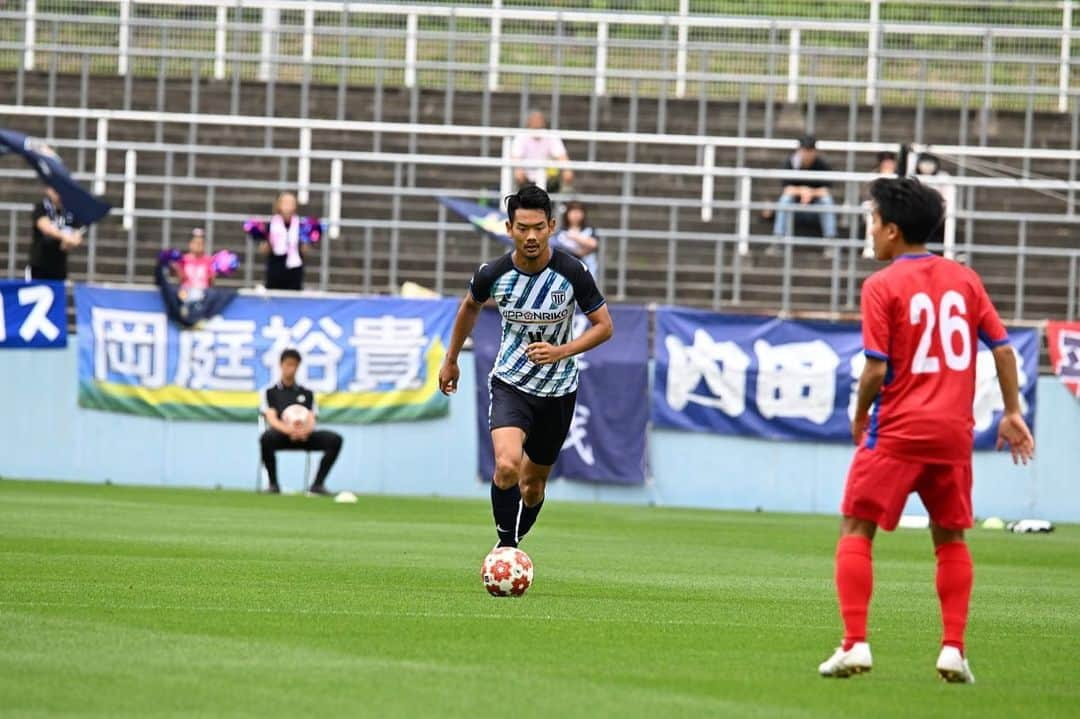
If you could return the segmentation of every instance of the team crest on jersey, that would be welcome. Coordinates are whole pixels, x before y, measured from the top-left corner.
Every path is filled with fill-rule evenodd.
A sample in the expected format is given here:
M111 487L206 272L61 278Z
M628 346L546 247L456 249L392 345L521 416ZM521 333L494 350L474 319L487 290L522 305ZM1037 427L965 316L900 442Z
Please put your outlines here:
M566 299L566 291L556 291L551 294L551 300L554 305L561 305L565 303Z

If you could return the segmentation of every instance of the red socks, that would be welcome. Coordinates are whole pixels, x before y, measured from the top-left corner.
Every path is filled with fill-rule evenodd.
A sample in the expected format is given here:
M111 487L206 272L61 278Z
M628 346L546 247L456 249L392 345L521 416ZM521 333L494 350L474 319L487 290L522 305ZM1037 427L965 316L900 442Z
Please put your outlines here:
M837 546L835 576L840 609L845 628L843 648L846 652L857 642L866 641L868 607L872 592L873 574L871 552L872 542L865 537L857 535L849 535L840 538Z
M843 648L846 652L857 642L866 641L868 608L873 588L872 541L857 534L841 537L837 545L835 578L841 613L845 628ZM968 616L970 596L973 584L973 564L966 543L961 541L943 544L936 548L937 563L936 586L940 601L944 631L942 644L955 647L963 654L964 648L964 634Z
M936 586L940 602L944 629L942 644L955 647L963 654L964 648L964 634L968 617L969 603L973 582L973 566L970 554L965 542L959 541L939 545L936 550L937 561Z

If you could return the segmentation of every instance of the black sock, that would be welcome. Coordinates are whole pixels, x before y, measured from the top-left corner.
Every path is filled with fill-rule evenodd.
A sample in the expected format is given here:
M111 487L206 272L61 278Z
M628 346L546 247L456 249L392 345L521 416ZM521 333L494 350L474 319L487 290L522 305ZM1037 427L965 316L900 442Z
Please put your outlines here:
M544 501L542 498L539 503L532 507L522 504L521 516L518 525L518 539L523 539L535 523L542 508Z
M500 546L517 546L517 530L521 500L520 490L516 485L508 489L500 489L493 481L491 485L491 502Z

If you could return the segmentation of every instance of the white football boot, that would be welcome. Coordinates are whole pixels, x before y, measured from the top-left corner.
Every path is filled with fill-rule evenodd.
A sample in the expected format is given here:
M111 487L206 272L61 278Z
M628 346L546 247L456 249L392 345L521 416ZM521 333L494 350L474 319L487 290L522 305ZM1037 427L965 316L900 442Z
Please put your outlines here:
M865 642L856 642L849 651L844 651L842 646L836 649L833 655L819 666L819 674L824 677L845 678L870 671L872 667L872 658L869 644Z
M975 683L975 678L970 669L967 659L963 657L957 648L950 646L943 646L939 655L936 666L938 672L942 679L950 683L966 683L971 684Z

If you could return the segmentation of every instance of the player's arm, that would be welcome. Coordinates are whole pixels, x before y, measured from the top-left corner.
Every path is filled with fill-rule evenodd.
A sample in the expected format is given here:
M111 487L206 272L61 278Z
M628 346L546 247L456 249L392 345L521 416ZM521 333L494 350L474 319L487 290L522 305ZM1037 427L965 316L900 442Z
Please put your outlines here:
M62 251L67 252L74 248L79 246L82 242L82 233L77 231L70 231L61 229L47 216L43 215L36 220L36 228L44 235L58 242Z
M465 341L474 329L483 304L477 301L470 292L463 300L460 306L456 317L451 335L450 342L439 376L439 387L443 394L450 395L457 391L460 369L458 365L458 358Z
M870 409L884 384L888 369L888 361L868 356L862 373L859 380L855 411L851 428L853 441L856 445L860 444L869 422L869 415Z
M892 325L890 319L890 296L886 288L881 284L880 277L875 275L865 280L861 293L862 334L866 363L859 379L855 410L851 426L852 438L856 446L860 443L869 423L869 412L884 384L888 373L889 349L892 345Z
M263 414L266 419L268 426L272 429L283 434L290 435L292 432L291 428L281 420L276 409L272 407L267 407L263 409Z
M1009 344L993 347L992 352L997 372L998 381L1004 402L1004 413L999 424L996 447L998 451L1008 444L1014 463L1022 462L1026 465L1029 459L1033 458L1035 445L1033 437L1023 416L1019 398L1019 382L1015 354Z
M999 423L996 446L998 451L1008 444L1014 463L1022 461L1025 465L1034 455L1034 440L1023 416L1020 401L1018 372L1015 354L1009 342L1008 333L982 282L978 280L975 289L978 300L978 333L981 340L991 348L1004 405L1004 413Z
M555 345L545 342L531 343L526 350L526 354L532 362L538 365L551 364L587 352L611 338L613 334L613 323L607 305L603 305L586 316L592 325L577 338L564 345Z
M478 268L470 282L468 291L459 308L452 331L448 350L439 374L439 388L446 396L456 392L460 375L458 364L459 354L466 340L472 333L484 304L491 298L491 292L499 271L487 262Z
M317 404L312 394L312 405L307 415L306 421L303 426L295 430L301 441L307 440L315 429L316 421L318 410Z
M604 297L600 291L586 265L580 260L574 260L565 269L572 286L577 305L590 322L590 327L577 338L563 345L556 346L546 342L536 342L527 346L526 354L533 363L540 365L551 364L585 352L608 340L613 334L613 322Z
M286 435L291 435L292 431L290 427L281 419L276 408L271 404L269 395L270 389L263 390L260 412L266 420L268 427L273 430Z

